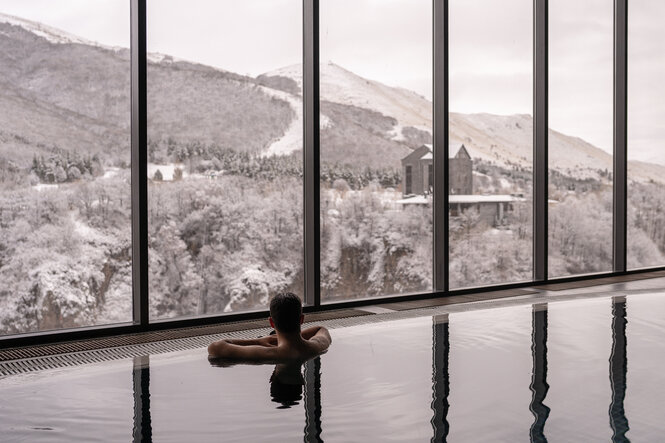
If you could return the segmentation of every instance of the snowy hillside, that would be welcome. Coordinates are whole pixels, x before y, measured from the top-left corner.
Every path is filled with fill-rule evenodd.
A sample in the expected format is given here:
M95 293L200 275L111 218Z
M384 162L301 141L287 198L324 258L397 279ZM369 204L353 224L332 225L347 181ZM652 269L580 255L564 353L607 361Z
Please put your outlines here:
M85 39L55 28L46 25L41 23L32 21L6 14L0 13L0 23L5 23L16 26L19 26L32 33L47 40L48 42L56 44L78 44L101 47L108 49L120 49L102 45L95 42Z
M25 332L130 321L132 311L130 122L130 50L105 47L33 22L4 16L0 17L0 279L0 334ZM265 308L270 295L280 291L304 292L302 159L303 115L301 67L291 66L255 78L160 54L150 54L148 64L148 220L150 317L156 319ZM397 204L405 190L401 159L423 144L431 143L432 103L415 93L361 77L335 64L326 64L321 71L321 294L326 301L431 290L433 215L431 206ZM611 269L612 189L608 182L612 156L579 139L550 131L550 161L562 174L551 174L552 205L548 214L551 275L587 274ZM518 203L489 218L474 209L450 215L450 288L531 280L532 206ZM450 114L451 154L463 143L474 158L473 192L485 200L500 199L483 194L525 194L512 202L528 201L532 186L533 119L528 115ZM632 184L627 210L631 266L637 268L665 263L664 188L660 183ZM665 168L647 163L630 163L632 178L661 181Z
M2 131L9 137L19 133L33 145L54 145L60 148L83 151L93 146L126 146L129 121L129 55L127 51L103 46L36 22L0 14L0 41L4 49L0 56L0 76L3 80L0 102L4 104ZM284 155L302 149L302 67L294 65L271 71L256 79L223 70L174 59L168 55L154 54L150 57L149 120L151 139L172 139L179 143L205 143L266 155ZM432 130L432 103L416 93L364 78L336 64L329 62L321 65L322 131L322 160L345 163L351 158L359 165L398 168L400 159L420 143L429 142ZM465 144L472 156L506 167L514 166L531 167L533 144L533 123L530 115L450 114L450 138ZM552 169L575 178L598 178L601 172L612 170L612 156L581 139L551 130L549 158ZM641 162L629 162L630 180L665 182L665 167ZM261 82L261 77L289 79L295 85L290 90ZM34 153L24 149L24 164ZM54 139L51 127L63 128ZM67 61L86 59L86 64L72 64ZM51 51L52 44L61 44L61 51ZM81 87L80 78L86 79L85 87Z
M321 99L331 102L345 104L376 111L398 120L402 126L424 127L431 128L432 104L423 97L409 90L387 86L379 82L367 79L357 75L331 62L329 62L320 66ZM299 65L292 65L264 74L271 76L283 76L294 79L302 88L301 68Z
M361 77L333 63L329 62L320 66L321 96L322 100L373 110L398 121L390 135L391 140L400 141L404 139L402 130L408 126L432 132L432 103L423 97L411 91L387 86L379 82ZM531 115L495 115L483 113L465 114L450 112L450 139L464 143L472 157L492 161L501 166L517 165L530 168L533 155L533 121ZM582 179L599 177L599 171L612 170L613 160L610 154L579 138L550 129L549 136L549 159L551 168L567 175ZM629 165L629 178L641 182L655 181L665 183L665 166L631 161ZM292 78L302 87L300 65L293 65L270 72L264 75Z
M459 140L464 143L472 157L486 159L501 165L518 165L531 168L533 153L533 121L530 115L520 115L502 116L487 114L461 114L451 113L450 131L452 139ZM576 178L599 178L598 170L612 170L612 156L579 138L571 137L550 129L549 134L549 162L551 168Z

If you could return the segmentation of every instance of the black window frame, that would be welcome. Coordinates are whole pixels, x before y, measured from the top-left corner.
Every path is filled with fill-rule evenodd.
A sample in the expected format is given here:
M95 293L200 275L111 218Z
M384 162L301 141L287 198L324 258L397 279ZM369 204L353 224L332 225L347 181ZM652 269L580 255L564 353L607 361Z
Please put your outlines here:
M533 162L533 279L527 282L448 290L448 191L448 99L448 42L449 0L432 0L433 40L433 246L433 288L431 292L361 299L351 301L321 304L320 295L320 172L319 21L319 0L303 0L303 52L304 172L303 201L305 312L319 311L408 299L419 299L530 286L556 281L570 281L659 270L665 267L654 267L626 271L627 119L627 58L628 0L614 0L614 109L613 272L551 279L547 275L548 165L548 0L533 0L533 80L534 125ZM10 347L202 325L267 317L267 309L245 312L218 314L189 318L150 320L148 284L147 97L146 0L131 0L131 153L133 322L127 323L0 336L0 346Z

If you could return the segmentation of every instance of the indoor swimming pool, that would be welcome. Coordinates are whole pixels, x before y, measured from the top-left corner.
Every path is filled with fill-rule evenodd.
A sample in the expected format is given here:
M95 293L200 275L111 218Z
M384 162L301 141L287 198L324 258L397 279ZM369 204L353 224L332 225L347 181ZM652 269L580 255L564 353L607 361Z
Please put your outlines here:
M64 441L146 441L173 442L194 441L257 442L261 441L398 442L448 441L453 442L608 442L660 442L665 431L665 373L660 367L665 361L665 296L647 293L539 303L524 302L513 306L451 311L450 307L433 308L402 316L387 314L376 315L377 321L348 326L331 324L333 344L327 353L300 366L236 365L208 361L205 347L7 376L0 379L0 440L9 442Z

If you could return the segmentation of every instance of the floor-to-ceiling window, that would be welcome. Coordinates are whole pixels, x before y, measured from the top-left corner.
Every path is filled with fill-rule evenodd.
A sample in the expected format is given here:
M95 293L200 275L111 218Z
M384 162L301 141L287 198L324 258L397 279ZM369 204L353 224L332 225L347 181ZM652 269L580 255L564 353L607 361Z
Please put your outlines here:
M665 73L665 30L662 25L665 15L665 3L652 1L634 0L629 3L628 22L628 160L627 267L631 269L665 265L665 84L663 80Z
M613 2L609 0L592 0L583 2L560 0L549 3L549 199L549 277L555 277L611 271L613 264L612 248L613 118Z
M303 240L303 101L303 3L293 0L203 1L160 0L147 2L148 223L150 312L152 320L265 309L272 293L291 290L304 297ZM53 2L0 0L0 278L0 335L132 321L131 202L130 163L130 1L112 0ZM432 2L423 0L370 1L320 0L318 36L314 48L320 62L320 287L322 303L366 297L430 292L432 288L433 211L434 179L433 127ZM528 281L533 278L533 1L451 0L448 4L449 134L449 195L449 289ZM613 178L613 123L614 1L549 1L549 77L548 277L555 278L613 270L612 194ZM657 2L637 0L630 3L628 37L628 130L627 261L629 269L665 265L665 161L661 152L665 90L658 74L665 73L663 33L658 26L665 11Z
M131 231L130 216L130 72L129 39L130 10L128 1L112 0L95 2L63 1L56 7L48 2L2 0L0 4L0 281L0 335L132 321Z
M432 2L427 0L401 0L386 2L363 0L321 0L320 5L320 65L321 251L321 301L338 301L352 298L428 291L432 286L432 189L429 185L428 167L432 162Z
M151 318L163 318L265 309L270 295L280 291L293 291L302 296L302 144L303 132L301 59L302 55L302 3L296 0L204 1L165 1L147 2L148 89L149 271Z
M514 0L499 2L483 0L454 0L450 2L449 27L450 114L449 119L449 199L450 241L449 288L455 288L532 280L533 98L533 8L531 0Z

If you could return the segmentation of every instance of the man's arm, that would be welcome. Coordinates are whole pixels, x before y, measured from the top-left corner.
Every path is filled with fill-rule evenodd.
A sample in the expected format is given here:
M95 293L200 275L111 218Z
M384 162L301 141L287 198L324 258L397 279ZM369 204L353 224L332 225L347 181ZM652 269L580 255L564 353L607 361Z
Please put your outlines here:
M308 340L312 338L321 328L321 326L312 326L314 327L309 327L304 329L301 331L301 335L303 339Z
M325 327L321 326L313 326L302 330L301 333L302 338L306 340L309 340L317 334L322 329L326 331L326 333L328 332ZM328 337L330 337L330 334L328 333Z
M232 344L242 346L248 346L253 345L269 347L272 346L277 346L278 342L276 335L270 335L253 339L225 339L226 342Z
M209 357L220 358L226 358L242 360L269 360L277 357L276 350L276 346L269 346L253 344L244 344L242 345L230 343L224 340L219 340L209 345L208 350Z
M316 352L322 352L328 349L328 348L332 342L331 336L329 332L326 328L322 326L317 326L319 327L308 328L302 331L302 336L315 348ZM309 337L308 339L305 335L306 330Z

